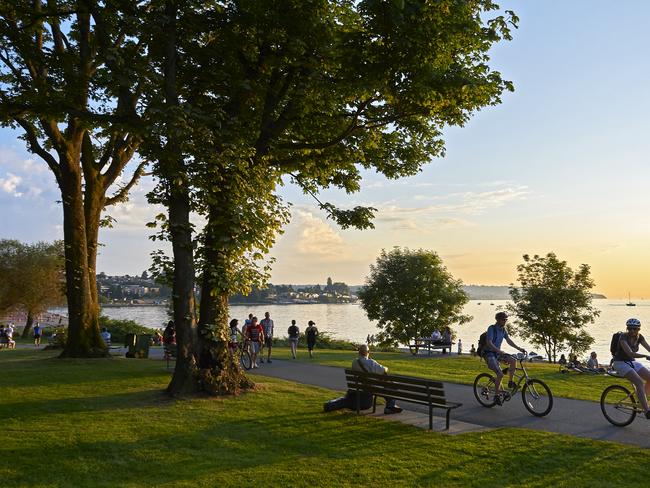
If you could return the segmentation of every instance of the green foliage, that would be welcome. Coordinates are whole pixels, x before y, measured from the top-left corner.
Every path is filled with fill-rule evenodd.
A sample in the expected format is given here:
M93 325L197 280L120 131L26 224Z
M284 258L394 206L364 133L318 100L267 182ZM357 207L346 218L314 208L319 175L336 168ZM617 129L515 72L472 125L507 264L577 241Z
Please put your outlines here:
M125 341L126 334L132 333L135 334L148 334L153 336L155 330L147 327L146 327L132 320L118 319L111 319L105 316L100 316L100 327L105 328L111 333L111 342L115 345L123 344Z
M472 317L462 314L463 307L469 300L462 288L462 283L449 273L436 253L431 251L396 248L388 252L382 251L375 264L371 266L370 271L363 288L358 295L369 319L378 321L377 326L381 331L378 337L380 342L388 344L407 344L412 338L430 336L435 329L442 330L450 327L455 323L462 324L469 321Z
M0 240L0 307L0 311L18 309L23 310L31 316L35 316L54 306L59 306L65 303L64 290L64 250L62 241L56 241L52 243L41 242L33 244L23 244L17 240Z
M519 286L510 285L510 294L514 303L508 309L516 315L515 332L529 342L544 349L548 357L555 360L558 353L567 348L578 354L584 353L595 340L583 329L588 324L593 323L599 312L592 305L592 297L590 290L595 286L590 274L590 267L585 264L580 265L576 271L572 270L565 261L560 261L554 253L549 253L545 256L523 256L524 263L517 266Z

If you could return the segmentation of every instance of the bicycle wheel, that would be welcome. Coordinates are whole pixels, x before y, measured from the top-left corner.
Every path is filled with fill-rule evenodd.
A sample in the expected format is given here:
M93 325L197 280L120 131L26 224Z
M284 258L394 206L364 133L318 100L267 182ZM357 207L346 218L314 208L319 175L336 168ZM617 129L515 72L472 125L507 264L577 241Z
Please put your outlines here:
M485 407L492 408L496 403L496 396L495 381L493 376L487 373L481 373L476 378L474 382L474 389L473 387L474 394L478 402Z
M529 412L535 416L542 417L548 414L551 410L553 406L553 397L550 389L543 381L535 379L531 379L522 387L522 398L524 405Z
M242 367L246 370L247 370L251 369L252 365L252 361L250 353L248 350L245 349L241 351L240 356L240 363Z
M633 393L626 388L620 385L611 385L604 390L600 401L601 409L603 414L608 421L614 425L621 427L629 425L635 418L637 413L637 403Z

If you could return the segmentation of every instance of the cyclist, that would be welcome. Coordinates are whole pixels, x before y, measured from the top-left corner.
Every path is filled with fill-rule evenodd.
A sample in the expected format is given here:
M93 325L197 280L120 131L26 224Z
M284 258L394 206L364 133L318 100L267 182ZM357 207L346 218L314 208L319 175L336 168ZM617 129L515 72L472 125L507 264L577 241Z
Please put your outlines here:
M509 345L525 354L525 350L516 345L510 338L505 328L508 317L505 312L498 312L495 316L496 323L488 327L486 335L485 354L485 359L488 367L495 373L496 402L500 405L502 402L502 394L501 384L504 374L500 367L499 362L503 362L508 364L508 368L509 378L508 387L513 388L516 386L513 380L516 367L516 359L510 355L505 354L500 348L504 338Z
M638 353L639 345L643 345L646 350L650 351L650 347L643 336L639 333L641 325L640 321L635 318L629 318L626 323L627 332L620 335L617 349L613 359L613 366L616 372L628 379L634 386L641 405L645 412L646 419L650 419L650 410L648 406L647 394L650 394L650 371L639 362L634 360L636 358L645 358L650 359L650 356L645 355Z

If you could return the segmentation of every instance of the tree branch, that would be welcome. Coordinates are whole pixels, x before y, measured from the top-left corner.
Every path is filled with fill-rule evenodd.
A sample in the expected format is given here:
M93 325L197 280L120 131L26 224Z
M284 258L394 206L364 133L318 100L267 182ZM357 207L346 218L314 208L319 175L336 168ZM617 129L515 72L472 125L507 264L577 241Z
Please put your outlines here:
M117 203L125 201L131 188L137 183L140 178L144 173L144 170L147 164L147 161L142 161L138 166L134 172L130 181L124 186L118 190L115 194L110 197L106 199L105 207L111 206Z
M38 134L35 126L30 122L22 118L15 118L16 122L23 128L26 134L28 142L32 151L40 156L48 165L54 174L60 185L62 176L61 169L58 163L53 156L42 147L38 140Z

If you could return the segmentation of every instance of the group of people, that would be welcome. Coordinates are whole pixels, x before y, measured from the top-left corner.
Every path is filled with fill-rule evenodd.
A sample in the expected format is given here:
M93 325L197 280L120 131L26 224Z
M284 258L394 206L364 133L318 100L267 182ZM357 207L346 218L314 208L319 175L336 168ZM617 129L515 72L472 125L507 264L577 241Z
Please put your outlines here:
M5 326L0 326L0 347L6 347L10 349L15 348L15 342L13 338L14 328L12 324Z
M239 328L239 319L232 319L230 322L230 339L231 349L236 350L240 340L249 342L253 368L258 368L260 363L265 363L264 355L266 350L266 363L272 363L272 353L274 334L274 321L271 319L270 312L265 312L264 317L260 322L251 312L240 330ZM319 332L314 321L310 320L304 333L310 358L313 357L313 351L315 347ZM297 354L297 349L300 338L300 330L296 323L293 319L287 331L292 358L296 360Z

